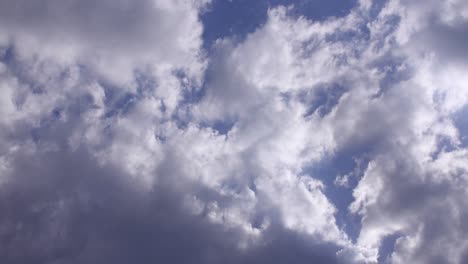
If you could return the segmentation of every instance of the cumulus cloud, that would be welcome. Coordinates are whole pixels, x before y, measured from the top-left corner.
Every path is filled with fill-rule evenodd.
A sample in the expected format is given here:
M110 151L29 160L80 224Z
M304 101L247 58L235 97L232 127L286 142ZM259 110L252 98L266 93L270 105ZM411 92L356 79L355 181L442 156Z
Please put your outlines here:
M464 33L468 17L464 1L360 1L347 15L319 20L305 18L292 5L269 8L266 21L243 39L226 37L216 40L209 51L204 51L201 16L209 10L209 1L65 1L46 0L38 1L0 1L0 259L7 263L131 263L135 262L214 263L466 263L468 254L466 216L467 154L463 116L467 109L468 90L465 73L468 67L463 59ZM357 232L350 232L348 227L356 217L360 223ZM329 175L319 168L325 164L338 173Z

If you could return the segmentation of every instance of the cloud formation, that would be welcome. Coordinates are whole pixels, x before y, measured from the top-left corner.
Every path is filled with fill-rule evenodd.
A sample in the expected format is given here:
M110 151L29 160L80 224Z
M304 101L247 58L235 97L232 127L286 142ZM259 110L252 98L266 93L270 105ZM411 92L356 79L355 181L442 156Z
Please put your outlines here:
M462 263L468 262L468 219L466 115L468 99L465 54L468 5L461 0L448 1L360 0L349 13L318 20L302 15L294 5L269 7L266 21L243 38L226 36L215 41L207 52L201 17L215 5L205 0L75 1L0 1L0 261L7 263L133 263L137 262L208 263Z

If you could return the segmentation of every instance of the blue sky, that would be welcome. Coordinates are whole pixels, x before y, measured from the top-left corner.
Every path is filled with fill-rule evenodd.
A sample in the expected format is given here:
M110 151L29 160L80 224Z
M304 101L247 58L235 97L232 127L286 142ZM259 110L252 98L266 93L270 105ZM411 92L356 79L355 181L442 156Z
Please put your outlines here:
M467 191L468 183L468 82L464 32L468 23L468 4L464 0L439 1L379 0L329 1L307 0L141 0L137 1L89 0L44 0L37 2L0 0L0 262L9 264L154 263L241 263L420 264L433 263L462 264L468 261Z
M302 0L298 1L290 0L261 0L257 1L241 0L228 1L220 0L216 0L212 2L207 11L202 14L201 19L204 25L204 31L203 36L204 44L209 47L216 39L227 37L234 37L242 39L249 33L254 32L258 27L266 22L268 9L274 8L278 6L293 6L293 14L300 16L304 16L310 19L318 21L333 17L341 16L345 15L356 5L356 1L345 1L333 0L329 1L309 0Z

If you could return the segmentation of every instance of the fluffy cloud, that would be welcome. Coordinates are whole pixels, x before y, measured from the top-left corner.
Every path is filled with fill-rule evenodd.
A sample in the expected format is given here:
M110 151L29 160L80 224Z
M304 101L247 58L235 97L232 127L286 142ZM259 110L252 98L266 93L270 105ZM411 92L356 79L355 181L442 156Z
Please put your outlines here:
M199 18L209 1L62 1L46 0L35 3L0 1L0 95L0 211L0 258L9 263L128 263L136 261L218 263L309 263L465 263L468 253L466 217L467 153L463 120L468 94L462 48L467 41L457 33L464 32L468 18L464 1L361 1L347 16L316 21L297 15L292 6L269 9L267 21L244 39L219 38L208 53L203 50L202 25ZM337 175L323 175L315 168L344 155L357 167ZM361 218L357 238L347 231L342 215ZM348 204L334 204L333 187L352 198Z
M457 166L465 151L465 145L460 142L461 135L467 133L459 128L453 115L466 107L466 96L467 86L461 73L466 67L456 58L452 57L454 51L451 46L435 45L425 45L429 39L438 39L442 37L438 28L431 27L436 23L447 28L443 33L457 31L464 22L462 3L442 2L421 8L421 4L389 1L371 28L381 28L381 23L391 17L399 17L395 31L389 35L392 41L389 49L392 53L403 54L406 67L411 69L411 74L401 82L395 82L369 106L370 110L365 118L367 124L372 116L377 116L375 125L382 129L377 135L379 144L372 146L373 158L354 192L355 200L349 209L361 214L363 218L358 244L377 247L385 237L397 234L395 251L387 261L394 263L464 263L466 259L466 247L458 236L465 232L462 224L467 215L463 211L466 192L460 190L466 183L466 170ZM451 45L460 45L458 38L446 38L443 40ZM446 167L449 163L458 169L449 172ZM435 16L436 10L445 10L445 15ZM460 9L448 8L458 5ZM368 135L367 128L364 133Z

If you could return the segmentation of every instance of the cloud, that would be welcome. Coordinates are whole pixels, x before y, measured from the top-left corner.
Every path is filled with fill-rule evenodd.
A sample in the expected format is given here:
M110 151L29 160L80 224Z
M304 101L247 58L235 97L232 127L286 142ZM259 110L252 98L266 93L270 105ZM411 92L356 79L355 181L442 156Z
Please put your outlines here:
M16 153L10 156L15 161L11 164L13 168L7 175L9 182L2 184L2 204L1 230L2 246L0 252L1 260L10 263L96 263L103 262L128 263L134 261L169 261L179 263L194 261L201 263L237 262L249 263L266 262L281 263L288 260L303 262L310 258L334 263L333 252L327 245L316 246L307 242L308 238L275 225L271 226L264 244L243 250L238 248L239 233L235 230L226 229L221 225L208 223L204 217L189 213L174 186L159 183L151 192L142 192L137 183L130 177L116 168L99 165L86 150L79 149L75 151L41 150L34 151L18 149ZM289 249L284 247L293 244L294 248Z
M37 3L0 1L0 176L0 257L6 263L129 263L143 261L185 263L286 263L465 263L467 254L466 229L467 148L463 140L466 130L459 118L466 111L468 95L462 49L465 40L461 37L467 18L463 1L442 2L436 1L361 1L347 15L316 21L298 14L292 6L268 9L266 22L241 39L227 37L216 40L209 54L203 50L202 25L199 18L209 1L43 1ZM357 234L349 232L350 218L361 220ZM324 173L319 166L328 166L342 178Z
M138 2L135 6L122 1L116 4L79 2L59 3L47 1L30 15L25 1L15 6L3 5L11 10L3 18L8 26L1 30L6 40L4 44L2 78L5 82L1 92L6 103L2 109L2 177L3 211L8 212L2 219L2 259L12 263L39 262L74 263L109 261L126 263L143 258L158 261L185 262L192 258L201 263L276 261L280 262L291 260L302 262L309 258L337 263L335 252L347 242L345 236L335 225L333 219L334 208L320 190L321 183L307 177L299 177L300 169L292 161L300 154L300 137L291 148L289 154L280 154L277 139L287 136L282 132L264 143L258 142L270 133L270 121L263 124L264 133L255 135L255 127L248 123L235 139L227 139L212 129L192 120L184 127L179 124L179 110L185 107L183 93L190 92L190 85L198 86L204 63L200 46L200 26L196 16L199 2ZM297 119L290 123L305 133L299 110L277 111L286 116L295 112ZM186 18L174 28L173 14ZM127 23L123 29L115 30L119 18ZM273 158L268 157L269 148L278 152ZM134 18L128 16L129 10L139 15ZM289 244L296 245L294 249L282 248ZM46 41L43 30L50 31ZM108 13L108 8L116 9L116 13ZM285 197L281 200L275 200L278 194ZM65 15L76 8L78 12Z
M13 5L8 1L0 1L1 17L1 38L9 53L13 53L17 59L25 63L54 63L61 69L68 67L78 66L90 72L90 78L98 78L115 86L134 92L137 86L134 79L136 74L150 74L157 83L168 88L154 91L155 96L161 98L169 109L173 109L182 96L181 85L173 73L178 72L184 73L192 80L199 82L203 73L204 65L203 53L200 49L202 44L202 26L198 18L199 12L208 1L97 1L65 1L45 0L40 2L18 1Z
M448 5L442 4L426 5L423 9L420 4L390 1L381 13L381 19L397 15L401 18L394 36L398 46L391 48L392 52L402 50L409 67L414 69L409 79L396 83L377 100L378 104L371 104L369 114L376 117L372 123L381 128L377 134L379 144L373 147L374 157L354 192L355 200L350 208L363 216L362 227L358 243L370 245L380 244L383 238L393 234L398 234L395 251L388 260L392 263L464 263L465 246L455 234L463 233L464 228L457 224L464 221L463 204L457 202L465 199L465 194L457 190L466 184L465 180L466 170L462 168L457 169L456 178L439 163L441 158L446 161L447 156L453 157L450 163L457 167L457 157L466 150L459 142L459 136L467 132L458 129L454 123L453 114L466 105L465 97L466 85L462 76L456 73L464 67L448 52L450 48L439 45L428 47L421 42L420 36L424 35L435 39L441 37L438 29L432 27L434 21L440 21L447 27L457 27L442 21L448 17L434 17L432 12L439 9L445 10ZM458 38L445 38L446 43L458 45ZM371 123L368 116L364 116L366 124ZM365 129L366 137L373 130ZM446 77L452 76L451 80L458 80L455 84ZM375 111L386 108L385 112ZM452 31L447 29L444 33Z

